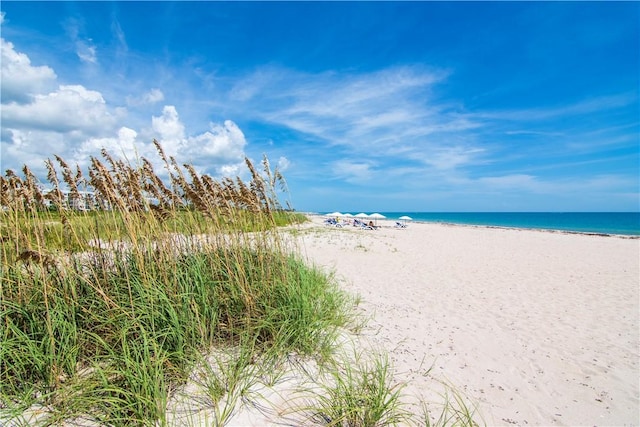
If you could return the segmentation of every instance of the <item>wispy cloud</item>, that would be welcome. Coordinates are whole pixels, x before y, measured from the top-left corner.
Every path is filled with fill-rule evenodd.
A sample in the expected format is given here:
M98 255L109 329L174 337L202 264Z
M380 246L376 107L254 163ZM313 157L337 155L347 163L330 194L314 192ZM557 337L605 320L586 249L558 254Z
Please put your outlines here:
M97 64L97 49L91 38L84 37L81 35L84 24L76 19L69 18L65 23L65 28L68 35L74 44L76 53L78 57L81 61L93 64Z
M546 108L541 108L543 107L493 111L487 111L476 114L477 118L517 121L539 121L579 115L583 115L627 107L638 102L637 92L626 92L607 96L598 96L584 99L575 103L564 105L560 107L555 106Z
M114 37L117 40L119 48L119 51L124 52L128 51L128 49L125 32L123 30L119 22L115 20L112 21L111 30Z
M556 132L550 132L531 130L514 130L512 131L505 131L506 136L507 135L524 135L545 136L562 136L563 134L564 133Z
M439 170L451 170L473 162L483 154L485 150L478 148L469 148L458 146L452 147L441 147L434 150L430 154L428 158L424 159L424 163L432 166Z
M97 49L95 45L93 45L91 39L87 40L80 40L76 41L76 52L79 58L84 62L95 64L97 63Z
M339 160L332 163L333 174L333 178L343 180L347 182L356 183L358 184L363 183L370 182L375 175L371 163L345 160Z
M131 96L127 96L126 100L128 105L135 106L145 105L150 104L155 104L161 102L165 100L164 94L159 88L154 88L147 92L137 97Z
M451 70L428 69L418 66L401 66L365 73L331 71L312 75L291 70L272 67L262 68L236 82L230 92L227 100L238 109L251 112L257 119L301 133L311 140L319 141L330 146L339 146L367 161L386 156L417 160L440 169L461 167L475 160L482 149L475 147L472 136L465 137L466 132L481 127L482 123L458 108L453 108L449 101L439 99L432 94L435 88L446 81ZM362 181L369 176L368 164L336 162L335 178L347 174ZM446 135L456 135L448 140Z
M474 188L489 192L532 194L562 194L571 195L577 193L590 194L606 192L616 188L625 188L629 191L638 191L638 183L622 175L606 174L599 174L584 178L567 177L553 180L539 176L524 174L515 174L500 176L486 176L470 182Z
M388 134L389 130L413 127L435 113L428 103L429 91L433 85L445 78L445 72L429 72L406 67L400 67L367 74L327 73L319 75L299 75L288 73L286 87L277 85L266 88L261 95L270 97L277 92L276 99L280 100L276 109L264 108L263 113L265 119L323 139L335 144L359 146L364 142L378 149L384 148L385 139L373 136Z
M255 119L298 132L310 141L340 149L333 154L343 153L350 158L327 162L323 177L358 184L366 183L381 174L411 181L420 175L431 174L443 182L469 181L468 174L481 175L477 168L491 165L498 170L513 168L513 162L526 162L527 156L535 156L539 168L543 168L544 160L565 152L574 141L586 140L590 129L552 125L547 129L537 124L568 116L595 114L603 110L625 108L637 101L633 93L588 98L561 108L526 108L503 111L469 111L461 104L435 95L451 74L451 70L428 69L418 66L393 67L372 72L335 71L311 74L271 66L261 68L235 82L223 102L232 110L249 111ZM476 185L503 184L502 189L512 186L535 191L533 175L515 174L499 179L489 175L487 181L475 180ZM576 157L575 164L584 160Z

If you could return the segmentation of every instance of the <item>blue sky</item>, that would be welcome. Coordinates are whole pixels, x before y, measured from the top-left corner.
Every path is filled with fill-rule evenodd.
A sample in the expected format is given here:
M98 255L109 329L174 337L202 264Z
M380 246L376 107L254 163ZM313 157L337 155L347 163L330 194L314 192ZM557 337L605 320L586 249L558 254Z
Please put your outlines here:
M19 169L25 164L44 177L44 160L56 154L82 167L103 148L134 161L137 155L157 160L151 141L157 138L167 152L213 176L248 176L243 164L244 155L258 162L265 153L273 165L278 165L288 182L290 204L299 211L639 211L640 103L640 2L21 2L1 2L2 82L1 169Z

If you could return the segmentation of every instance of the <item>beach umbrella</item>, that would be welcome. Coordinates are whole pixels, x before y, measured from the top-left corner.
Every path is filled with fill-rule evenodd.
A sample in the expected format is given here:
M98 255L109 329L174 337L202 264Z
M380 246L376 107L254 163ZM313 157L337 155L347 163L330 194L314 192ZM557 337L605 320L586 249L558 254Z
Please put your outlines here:
M383 219L387 218L383 215L379 213L374 213L370 215L369 214L369 218L372 218L376 220L376 225L378 219Z
M368 218L369 216L365 213L359 213L355 215L354 216L354 217L359 219L363 221L364 223L364 219Z
M342 213L338 212L334 212L330 213L324 215L326 216L331 217L338 217L345 216Z
M413 219L410 217L405 215L398 218L403 221L406 225L406 221L410 221Z

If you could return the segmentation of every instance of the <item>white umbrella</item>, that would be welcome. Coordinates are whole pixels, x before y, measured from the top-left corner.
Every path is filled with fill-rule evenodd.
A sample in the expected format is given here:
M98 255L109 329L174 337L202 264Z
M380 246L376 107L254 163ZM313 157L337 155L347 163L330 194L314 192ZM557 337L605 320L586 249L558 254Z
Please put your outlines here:
M338 212L335 212L331 213L325 214L325 216L334 217L338 217L345 216L342 213Z
M406 221L410 221L413 219L410 217L405 215L398 218L403 221L403 223L407 224L406 223Z
M379 213L374 213L370 215L369 214L369 218L372 218L376 220L376 225L378 219L383 219L387 218L383 215Z

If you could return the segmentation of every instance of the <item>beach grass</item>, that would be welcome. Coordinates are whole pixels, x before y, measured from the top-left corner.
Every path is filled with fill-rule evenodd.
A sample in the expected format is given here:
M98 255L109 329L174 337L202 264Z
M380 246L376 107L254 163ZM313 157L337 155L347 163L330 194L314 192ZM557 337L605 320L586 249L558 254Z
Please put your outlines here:
M420 425L427 427L443 426L476 427L481 425L481 417L476 406L469 401L466 395L451 385L444 384L444 391L442 397L438 402L432 402L429 404L422 400L421 405L422 415L420 419Z
M199 360L214 348L237 348L242 356L220 370L226 380L209 379L212 400L232 395L240 374L257 355L283 356L291 352L316 357L329 357L337 330L349 323L349 299L322 273L308 267L272 232L276 227L305 220L303 216L281 209L273 186L282 179L277 171L271 171L265 158L260 172L247 160L252 176L251 182L227 179L219 182L197 175L190 166L179 167L175 159L166 159L172 183L166 187L144 159L140 168L122 162L103 152L103 163L94 157L87 181L56 156L63 175L60 180L52 162L48 163L53 190L45 193L25 165L23 179L10 171L2 180L2 262L0 273L1 332L0 359L0 421L50 424L80 418L108 424L164 424L171 391L185 383ZM74 205L82 196L81 188L92 188L92 209L77 209Z
M47 162L50 190L46 192L26 165L21 177L9 170L0 180L0 247L0 425L172 425L176 418L169 409L178 391L195 384L202 391L194 403L213 409L212 425L225 425L257 383L277 382L287 356L294 354L323 366L327 382L320 387L314 414L324 414L319 424L360 426L397 424L410 419L399 400L401 385L394 383L385 357L378 357L372 364L339 362L337 349L340 333L362 327L354 308L359 299L341 291L332 276L307 265L277 227L305 222L305 216L283 208L278 198L286 186L280 171L272 170L265 156L260 171L247 159L251 180L225 178L217 181L165 155L160 145L155 143L169 178L166 184L143 157L135 166L120 160L103 151L100 158L92 157L87 176L58 157Z
M398 425L407 425L411 419L411 415L401 400L404 384L395 381L387 356L383 354L375 354L364 359L361 353L355 352L352 358L337 359L325 374L329 377L320 382L315 401L310 411L314 416L316 420L327 426L345 426L356 427Z

